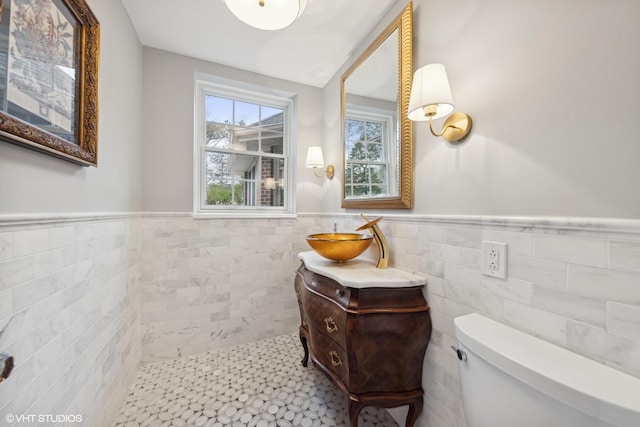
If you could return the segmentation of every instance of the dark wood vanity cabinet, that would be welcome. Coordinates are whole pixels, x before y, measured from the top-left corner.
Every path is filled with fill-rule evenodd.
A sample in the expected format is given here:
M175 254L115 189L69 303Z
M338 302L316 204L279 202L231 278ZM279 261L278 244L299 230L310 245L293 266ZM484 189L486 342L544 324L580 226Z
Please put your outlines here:
M413 426L423 407L422 371L424 356L431 332L431 324L428 307L422 292L422 286L400 287L346 287L334 280L308 270L303 262L297 271L294 284L301 314L300 337L305 353L302 363L305 367L310 357L315 366L328 376L348 397L350 426L357 427L358 415L364 406L389 407L409 405L406 426Z

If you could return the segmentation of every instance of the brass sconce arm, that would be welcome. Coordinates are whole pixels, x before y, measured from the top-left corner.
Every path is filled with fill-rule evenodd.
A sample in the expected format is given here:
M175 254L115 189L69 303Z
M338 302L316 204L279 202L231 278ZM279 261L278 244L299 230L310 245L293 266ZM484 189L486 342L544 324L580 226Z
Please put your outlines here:
M429 116L429 126L432 134L437 137L443 137L450 142L458 142L467 136L471 129L472 125L472 120L470 116L465 113L459 112L454 112L446 119L441 132L440 133L434 132L432 116ZM426 112L424 116L427 116Z
M326 174L329 180L333 178L335 173L335 169L333 165L329 165L323 169L315 167L313 168L314 174L317 177L321 177Z

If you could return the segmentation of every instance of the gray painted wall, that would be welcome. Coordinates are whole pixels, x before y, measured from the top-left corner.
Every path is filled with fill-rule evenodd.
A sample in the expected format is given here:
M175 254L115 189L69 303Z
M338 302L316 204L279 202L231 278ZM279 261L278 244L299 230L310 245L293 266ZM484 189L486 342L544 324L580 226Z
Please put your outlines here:
M273 78L156 49L145 47L143 51L144 63L144 135L142 168L143 172L143 210L165 212L188 212L192 211L193 175L194 77L197 72L271 88L297 94L297 119L294 142L296 153L297 208L299 212L321 212L324 180L315 177L312 171L304 167L307 146L323 144L322 101L322 89Z
M632 53L635 41L640 40L640 3L632 0L600 1L596 0L536 1L474 0L434 1L414 0L414 69L437 61L446 65L457 110L472 115L474 128L465 142L454 146L432 136L426 123L415 123L415 214L436 214L640 218L640 147L637 136L637 123L640 116L640 56ZM357 53L325 88L325 158L340 158L339 77L356 58ZM324 196L328 212L341 212L339 185L335 181ZM403 9L407 1L398 2L360 49L364 50L380 31ZM443 120L437 120L434 127L440 129ZM335 172L340 178L342 168Z
M446 63L457 107L474 118L474 128L468 140L456 146L431 136L425 123L415 124L415 207L411 212L418 214L535 215L585 217L640 218L640 197L636 197L640 173L640 144L636 143L635 123L640 115L640 83L640 56L631 54L632 40L640 40L640 4L632 0L543 2L526 0L514 3L502 0L433 2L415 1L414 67L433 62ZM120 2L89 1L101 24L101 44L99 168L85 168L0 141L0 214L123 211L191 211L192 186L193 74L196 70L298 93L297 166L297 212L340 212L342 160L340 129L339 78L350 62L322 90L151 49L142 49ZM326 162L338 167L335 180L318 179L302 165L308 145L324 145ZM360 50L405 6L405 0L400 0Z
M25 214L95 212L124 212L139 211L141 207L141 164L142 50L141 45L122 4L118 1L89 0L88 4L101 24L100 51L98 167L83 167L40 153L0 141L0 214Z

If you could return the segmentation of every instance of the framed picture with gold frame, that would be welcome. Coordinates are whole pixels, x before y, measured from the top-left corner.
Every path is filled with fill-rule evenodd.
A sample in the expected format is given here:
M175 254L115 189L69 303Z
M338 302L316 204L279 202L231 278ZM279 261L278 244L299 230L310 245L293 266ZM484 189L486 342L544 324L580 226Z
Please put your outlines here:
M98 114L99 23L84 0L0 0L0 139L44 152L86 166L97 166Z

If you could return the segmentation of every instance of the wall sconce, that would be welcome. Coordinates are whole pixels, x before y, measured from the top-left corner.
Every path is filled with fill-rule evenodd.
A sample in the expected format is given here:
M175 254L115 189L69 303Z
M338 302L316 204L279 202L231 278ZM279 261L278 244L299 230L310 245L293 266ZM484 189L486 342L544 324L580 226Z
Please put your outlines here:
M272 177L267 177L265 180L264 187L265 185L265 189L270 190L275 190L276 188L276 182L274 178Z
M304 11L307 5L307 0L290 0L286 1L278 0L225 0L226 5L233 14L244 23L258 29L267 30L278 30L287 27L297 20Z
M314 168L314 174L318 177L322 177L323 173L331 180L334 176L335 170L333 165L328 165L324 169L324 160L321 146L312 146L308 148L306 160L305 165L308 168ZM318 169L323 168L318 174Z
M470 132L472 125L472 118L463 112L454 112L445 120L442 132L438 134L433 129L432 120L449 115L454 109L453 100L445 68L442 64L430 64L419 69L415 72L413 80L408 111L408 118L413 121L428 121L432 134L437 137L443 136L448 142L457 142L463 139Z

